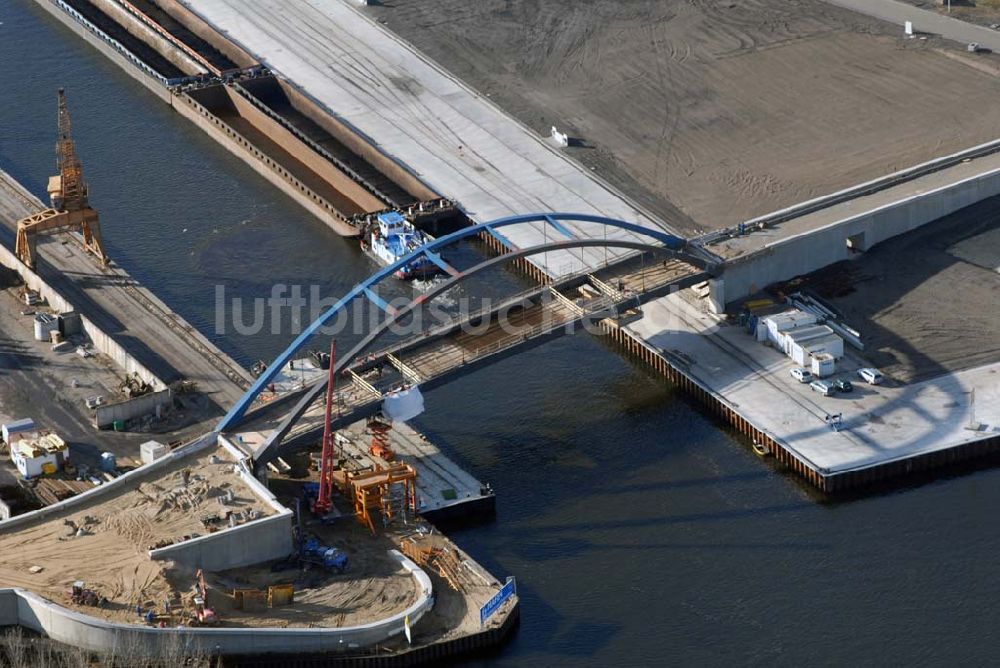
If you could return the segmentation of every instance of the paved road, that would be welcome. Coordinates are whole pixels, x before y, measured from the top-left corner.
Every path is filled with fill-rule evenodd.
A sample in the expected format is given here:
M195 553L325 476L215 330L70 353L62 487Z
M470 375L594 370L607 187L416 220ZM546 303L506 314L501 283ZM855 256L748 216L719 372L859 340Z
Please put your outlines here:
M916 31L935 34L962 43L978 42L985 48L1000 52L1000 31L969 23L928 10L918 8L897 0L825 0L829 3L902 26L907 21L912 21Z

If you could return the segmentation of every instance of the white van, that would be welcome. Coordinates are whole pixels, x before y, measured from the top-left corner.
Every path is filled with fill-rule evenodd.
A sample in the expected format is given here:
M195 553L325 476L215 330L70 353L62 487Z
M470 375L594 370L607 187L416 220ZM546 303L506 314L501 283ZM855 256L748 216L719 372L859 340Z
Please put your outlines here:
M875 368L862 368L857 371L857 375L868 384L873 385L878 385L882 383L884 378L882 374Z

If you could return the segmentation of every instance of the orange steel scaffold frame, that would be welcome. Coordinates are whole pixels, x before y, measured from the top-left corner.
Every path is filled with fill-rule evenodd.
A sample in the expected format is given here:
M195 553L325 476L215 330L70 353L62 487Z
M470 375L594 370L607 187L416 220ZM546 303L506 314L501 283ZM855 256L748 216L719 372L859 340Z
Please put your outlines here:
M30 268L35 268L36 244L38 234L50 234L78 230L82 235L84 248L95 255L105 267L108 261L104 251L97 212L89 206L88 189L83 178L82 167L75 151L75 146L71 136L71 121L63 89L58 90L58 128L59 136L56 147L59 175L50 177L48 187L52 207L18 220L15 252L19 259Z
M405 463L395 462L384 468L377 466L372 470L349 474L345 481L345 492L354 499L356 518L370 530L374 536L375 530L373 517L377 512L386 524L401 515L404 520L406 511L416 513L416 495L415 482L417 475L413 467ZM393 488L396 484L403 486L403 507L396 507L393 503Z

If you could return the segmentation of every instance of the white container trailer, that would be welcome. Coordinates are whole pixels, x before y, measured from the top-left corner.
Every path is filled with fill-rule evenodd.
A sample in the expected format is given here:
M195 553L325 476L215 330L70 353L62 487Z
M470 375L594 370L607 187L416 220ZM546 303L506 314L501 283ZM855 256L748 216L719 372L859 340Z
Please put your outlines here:
M817 317L813 314L794 309L766 317L764 321L768 334L768 338L775 347L783 350L783 343L782 338L784 333L805 327L816 325Z
M829 327L825 325L813 325L783 333L782 349L797 365L810 368L812 363L812 357L821 354L830 354L835 360L843 356L843 340Z
M13 436L16 440L16 435L34 432L36 431L36 426L32 418L24 418L3 424L0 428L0 435L2 433L3 441L9 444Z
M23 439L11 446L11 457L20 474L27 480L44 474L54 473L63 468L68 458L68 447L64 440L54 434L50 434L34 439Z
M140 446L140 458L143 464L149 464L166 455L168 450L165 445L154 440L143 442Z

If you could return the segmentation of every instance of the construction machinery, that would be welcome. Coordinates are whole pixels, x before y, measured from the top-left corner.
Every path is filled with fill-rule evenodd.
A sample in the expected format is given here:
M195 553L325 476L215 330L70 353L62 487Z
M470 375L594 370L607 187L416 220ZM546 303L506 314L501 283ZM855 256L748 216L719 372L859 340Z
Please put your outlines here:
M336 444L331 422L334 391L335 384L336 341L331 339L329 370L326 396L325 417L321 456L319 493L311 508L314 514L324 515L332 509L333 484L333 473L336 466Z
M372 436L372 441L368 452L373 456L388 462L395 460L395 454L391 447L389 433L392 429L392 425L389 421L382 419L378 416L374 416L368 420L367 427Z
M213 626L218 624L218 618L214 610L207 605L207 587L202 569L198 569L196 573L196 578L194 604L195 609L192 618L192 624L198 626Z
M103 265L107 265L108 260L105 254L101 238L98 214L89 204L88 191L71 134L71 121L63 89L58 90L58 138L56 149L59 174L49 178L48 187L51 208L18 220L15 250L18 258L30 268L35 269L37 235L76 231L81 234L84 248L95 255Z
M83 605L93 607L105 607L108 603L107 598L98 594L93 590L85 587L85 582L77 580L73 584L67 594L71 602L78 605Z
M310 565L319 566L327 570L342 573L346 571L348 566L348 555L342 550L325 545L315 536L306 534L303 524L302 503L300 498L296 503L296 518L295 537L298 547L297 553L273 565L272 571L278 571ZM303 496L313 507L318 493L317 485L308 482L303 491Z
M417 535L401 541L401 549L404 554L420 566L434 569L456 591L464 591L461 573L461 565L453 550L429 544Z
M371 469L346 475L344 481L345 491L353 498L356 518L375 534L375 517L380 516L384 527L399 519L405 523L416 514L416 470L410 465L396 461L384 468L377 465Z
M133 398L147 394L153 391L153 387L138 376L138 372L135 372L131 375L126 375L119 384L118 391L127 398Z

